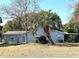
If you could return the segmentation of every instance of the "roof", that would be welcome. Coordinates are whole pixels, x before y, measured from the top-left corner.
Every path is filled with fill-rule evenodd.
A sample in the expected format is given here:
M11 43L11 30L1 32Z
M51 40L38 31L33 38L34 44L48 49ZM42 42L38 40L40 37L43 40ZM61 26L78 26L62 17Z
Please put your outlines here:
M69 34L66 32L59 31L57 30L53 30L53 32L58 32L64 34Z
M26 34L26 31L9 31L3 34L4 35L19 35Z

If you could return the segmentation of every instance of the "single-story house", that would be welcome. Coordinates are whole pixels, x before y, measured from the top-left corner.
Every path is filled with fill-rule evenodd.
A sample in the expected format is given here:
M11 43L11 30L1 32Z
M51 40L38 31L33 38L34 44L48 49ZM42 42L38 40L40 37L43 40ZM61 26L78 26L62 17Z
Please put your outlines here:
M56 43L60 43L64 42L64 35L67 33L59 31L55 30L54 30L50 32L51 37L55 44Z
M64 35L68 33L67 32L63 32L55 30L51 31L50 32L51 37L54 42L54 43L58 43L59 41L63 41L64 43ZM36 37L40 37L40 36L44 35L48 41L48 38L46 36L42 27L39 27L36 33Z
M7 43L26 43L27 42L26 37L26 31L9 31L3 34L4 42Z
M15 43L22 43L33 42L35 40L31 40L35 37L33 37L31 32L21 31L9 31L3 34L3 36L4 40L2 40L6 43L10 43L8 44L12 43L10 44ZM27 36L26 34L27 32ZM28 41L28 39L29 39L29 40Z
M34 42L36 41L36 37L38 37L42 36L42 35L46 37L47 41L48 39L45 34L43 28L38 28L38 29L35 35L32 34L32 32L20 31L9 31L3 34L4 42L9 43L21 43ZM63 41L64 43L64 34L66 34L66 33L55 30L54 30L50 32L51 37L54 42L54 43L58 43L59 41ZM26 34L27 32L27 36Z

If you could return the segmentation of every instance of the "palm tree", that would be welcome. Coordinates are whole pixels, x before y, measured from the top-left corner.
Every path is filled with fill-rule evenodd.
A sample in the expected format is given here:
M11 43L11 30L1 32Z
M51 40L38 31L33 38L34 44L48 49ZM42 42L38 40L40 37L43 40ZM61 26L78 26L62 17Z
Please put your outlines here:
M38 26L39 26L43 27L45 35L48 37L49 41L49 43L53 45L54 44L55 44L50 35L50 28L52 30L57 29L58 30L62 27L61 20L57 14L55 13L51 13L51 10L47 11L42 11L36 14L36 12L34 15L35 17L33 21L34 21L33 24L35 27L36 30Z

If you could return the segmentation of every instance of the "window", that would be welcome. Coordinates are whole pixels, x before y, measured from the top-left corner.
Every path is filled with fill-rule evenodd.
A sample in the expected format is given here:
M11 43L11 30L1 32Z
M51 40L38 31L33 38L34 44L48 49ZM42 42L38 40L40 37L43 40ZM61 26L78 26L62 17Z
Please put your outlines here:
M15 40L15 38L11 38L11 40Z

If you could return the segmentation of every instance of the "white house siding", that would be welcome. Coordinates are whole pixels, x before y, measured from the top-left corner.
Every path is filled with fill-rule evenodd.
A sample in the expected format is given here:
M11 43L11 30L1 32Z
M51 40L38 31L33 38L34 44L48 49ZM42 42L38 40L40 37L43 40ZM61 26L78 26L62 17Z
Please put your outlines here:
M39 27L38 26L38 30L37 30L35 35L32 34L32 32L28 32L27 35L28 42L34 43L36 41L36 37L39 37L43 35L45 36L43 28Z
M36 34L39 38L41 35L44 35L44 31L43 28L39 27L36 33Z
M28 32L27 34L27 38L28 40L27 41L31 43L34 43L35 42L35 38L32 33L33 32Z
M43 28L39 27L35 35L33 37L32 32L29 32L27 38L28 36L28 42L35 42L36 38L34 37L39 37L43 35L45 36L47 40L48 40L48 39L44 33L44 32ZM54 42L57 43L59 39L60 40L63 40L64 42L64 33L59 31L53 31L51 32L50 33L51 37Z
M57 40L63 40L64 42L64 33L62 32L56 31L52 31L50 34L53 41L56 43L59 41Z
M14 40L11 40L11 37L15 37L15 39L16 37L15 42L20 43L25 43L23 42L27 41L31 43L34 43L36 41L36 37L39 37L43 35L46 37L47 41L49 39L45 36L44 32L43 28L39 27L38 28L38 29L35 35L32 34L32 32L28 32L27 35L27 37L26 34L22 35L12 35L14 36L10 35L6 35L8 36L4 35L4 41L7 42L14 42ZM64 33L59 31L54 31L50 32L51 37L54 42L57 43L59 41L57 40L61 40L60 39L64 41ZM27 40L25 40L25 36L26 36Z
M51 31L50 34L52 39L56 44L58 41L59 40L63 40L64 42L64 33L59 31ZM39 37L42 35L44 35L46 37L47 41L48 39L44 33L44 32L43 28L39 27L36 33L36 36Z

